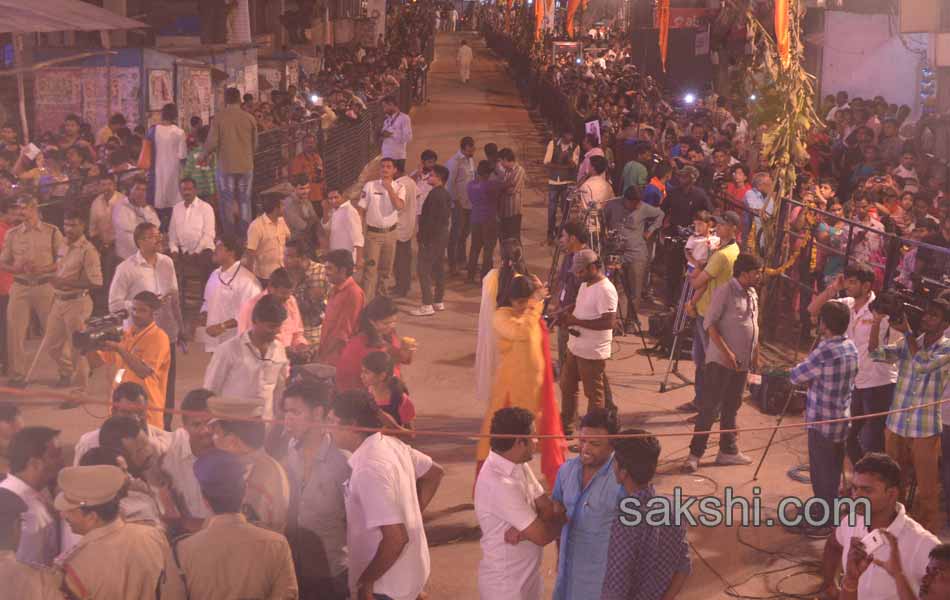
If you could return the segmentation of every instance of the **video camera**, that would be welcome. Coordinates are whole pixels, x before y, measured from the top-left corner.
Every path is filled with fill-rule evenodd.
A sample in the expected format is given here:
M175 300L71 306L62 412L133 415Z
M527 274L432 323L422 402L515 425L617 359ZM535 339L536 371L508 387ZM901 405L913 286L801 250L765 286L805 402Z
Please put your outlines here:
M666 243L685 246L689 238L695 233L692 225L688 226L673 226L667 230L662 239Z
M906 288L896 287L896 288L882 291L869 305L869 309L873 312L886 315L891 322L899 323L906 319L912 331L920 331L921 321L926 303L926 297Z
M120 342L124 336L124 322L129 316L128 310L123 310L101 317L94 317L87 320L84 331L74 332L72 341L75 348L80 352L85 353L100 349L105 341Z

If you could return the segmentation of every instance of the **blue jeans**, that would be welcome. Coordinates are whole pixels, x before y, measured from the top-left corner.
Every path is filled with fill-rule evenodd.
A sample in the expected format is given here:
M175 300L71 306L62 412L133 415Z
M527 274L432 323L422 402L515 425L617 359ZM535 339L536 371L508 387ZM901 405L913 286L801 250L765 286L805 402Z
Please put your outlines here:
M872 419L855 420L851 424L847 444L848 455L852 463L856 463L866 454L872 452L884 452L884 444L886 417L876 417ZM882 412L889 410L892 403L896 384L885 384L887 385L852 390L851 413L854 417Z
M239 236L243 235L252 219L251 200L251 194L253 179L253 172L243 173L224 173L219 170L216 175L220 201L220 217L223 233L227 235L234 235ZM239 223L235 224L233 216L237 210L239 214Z
M559 206L563 217L567 211L567 206L566 204L568 185L554 186L549 185L548 190L548 208L547 237L551 240L555 239L557 232L557 213Z
M701 397L703 381L703 369L705 362L705 347L708 342L708 334L704 327L702 316L697 316L694 322L695 328L692 343L692 358L695 366L694 385L694 404L701 407Z
M808 443L810 476L814 497L824 500L829 510L828 514L824 515L822 510L812 507L811 514L812 525L831 525L834 519L832 511L835 501L838 496L839 486L841 478L846 445L846 441L836 442L831 440L815 429L807 429ZM819 522L820 519L827 519L823 522Z

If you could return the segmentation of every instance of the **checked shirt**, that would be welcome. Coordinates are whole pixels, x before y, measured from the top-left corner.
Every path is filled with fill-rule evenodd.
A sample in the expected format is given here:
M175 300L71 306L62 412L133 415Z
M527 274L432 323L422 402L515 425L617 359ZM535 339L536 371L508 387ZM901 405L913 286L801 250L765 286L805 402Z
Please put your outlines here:
M840 335L821 341L806 358L792 369L790 379L794 385L809 383L806 406L806 423L812 423L818 421L844 418L850 416L851 393L858 370L858 352L854 343L845 336ZM808 429L815 429L830 441L841 442L847 438L849 422L841 422L832 424L808 425Z

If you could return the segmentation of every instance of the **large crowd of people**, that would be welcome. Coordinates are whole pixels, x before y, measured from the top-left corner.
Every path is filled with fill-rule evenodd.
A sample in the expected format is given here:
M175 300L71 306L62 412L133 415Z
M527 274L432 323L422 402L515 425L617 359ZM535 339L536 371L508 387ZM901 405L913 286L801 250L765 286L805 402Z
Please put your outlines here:
M0 127L0 300L8 387L34 387L36 362L47 354L57 364L57 387L83 393L101 368L113 383L110 416L80 439L67 467L59 430L24 424L14 404L0 403L0 568L21 598L421 599L431 570L422 513L439 490L444 468L403 440L412 440L416 409L401 372L414 362L417 340L398 335L400 318L426 319L446 309L446 281L454 277L481 291L474 394L487 406L477 449L474 512L481 530L480 598L537 600L543 596L542 548L558 540L555 598L672 600L686 587L691 565L686 526L649 522L661 443L648 430L621 428L607 367L615 336L641 328L640 312L684 311L691 320L696 399L678 408L695 414L686 473L702 469L711 429L720 421L716 464L741 467L752 462L733 433L750 373L761 372L760 305L764 259L783 264L784 279L772 290L793 307L801 335L819 341L789 376L807 389L808 450L814 496L832 504L840 495L839 482L849 464L849 493L870 498L869 512L855 525L836 525L833 515L810 512L801 531L827 538L823 572L826 598L942 599L950 596L950 546L938 542L950 513L941 513L941 488L950 497L950 243L947 167L930 154L939 128L882 99L828 98L792 199L780 213L750 101L715 96L674 99L631 62L631 47L618 33L581 55L528 54L537 89L558 90L543 102L557 129L545 148L546 244L560 247L549 282L529 272L522 239L528 173L513 149L465 135L451 157L430 149L409 157L413 120L392 94L401 76L426 66L421 43L437 30L456 30L457 9L413 4L391 20L397 35L373 48L325 49L319 69L269 105L227 89L212 123L179 128L174 104L162 110L161 122L136 134L119 114L97 133L72 116L44 144L21 146L14 127ZM358 121L369 102L380 98L383 110L378 177L366 181L356 199L325 184L323 162L312 135L288 166L288 190L252 197L255 147L260 132L289 120L331 114ZM192 341L212 354L201 387L175 398L176 369ZM916 309L882 303L885 285L900 281L915 296ZM873 529L887 531L888 561L873 560L862 539ZM471 15L491 36L504 36L501 12L481 7ZM785 245L763 248L763 228L779 217ZM470 86L472 53L465 41L457 55L461 82ZM36 361L25 350L34 319L43 331ZM421 304L403 314L395 301L419 286ZM907 411L850 423L833 420L895 409ZM912 475L916 483L912 504L903 505ZM540 453L541 479L528 466Z

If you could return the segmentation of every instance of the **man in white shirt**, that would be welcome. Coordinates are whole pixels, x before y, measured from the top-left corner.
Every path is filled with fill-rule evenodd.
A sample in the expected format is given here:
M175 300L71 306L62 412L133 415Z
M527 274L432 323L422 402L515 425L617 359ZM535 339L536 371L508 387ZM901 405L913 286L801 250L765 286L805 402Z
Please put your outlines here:
M194 471L194 465L198 457L214 448L213 436L209 424L210 416L202 413L208 413L208 399L214 394L206 389L198 389L188 392L181 405L181 411L197 414L182 414L182 426L172 434L170 446L158 460L158 468L168 477L168 488L178 512L177 518L173 515L166 515L166 519L177 521L176 525L182 530L192 532L201 528L205 519L210 518L213 514L201 494L201 489Z
M176 272L183 280L188 266L196 269L202 282L206 281L209 273L213 270L212 255L214 250L215 230L215 218L213 206L197 197L195 180L188 178L183 178L179 185L182 201L173 206L168 235L168 245L170 254L176 266ZM180 283L179 288L185 287Z
M429 175L438 161L438 156L436 152L430 149L422 151L420 159L421 163L417 169L410 175L416 183L416 211L417 217L421 214L425 200L429 192L432 188L428 181Z
M133 382L124 382L116 386L112 394L112 401L111 414L130 416L136 418L144 429L150 446L155 456L161 456L168 448L172 440L172 434L147 423L147 411L148 401L146 392L140 384ZM99 447L99 428L81 435L74 449L73 466L78 465L81 458L88 450Z
M618 309L618 295L614 286L602 271L602 264L596 253L589 249L584 249L574 254L573 273L581 283L575 304L561 309L560 324L571 332L568 342L568 349L560 376L562 407L561 416L565 432L572 432L577 413L578 381L582 382L585 395L588 400L587 413L596 408L603 408L605 401L605 365L611 354L612 337Z
M138 225L144 223L150 223L157 228L160 224L160 220L155 210L147 204L147 181L144 176L136 176L132 181L128 195L118 200L112 208L112 220L115 239L115 247L118 257L123 260L135 254L137 248L134 238L134 233Z
M398 211L404 210L406 201L406 189L394 180L398 169L396 160L387 157L382 159L380 166L382 178L367 182L363 187L357 207L366 226L364 261L361 283L368 304L378 291L384 291L395 259L395 247L397 239Z
M204 301L201 311L205 325L204 332L205 352L214 352L221 344L237 335L237 317L241 308L246 302L260 294L262 289L256 276L240 263L244 249L243 244L235 238L227 236L217 242L213 258L218 267L209 277L204 290Z
M181 309L177 275L173 260L169 256L159 253L162 237L156 225L149 223L140 223L135 229L134 238L138 251L119 264L109 290L109 311L114 313L124 309L131 312L133 300L141 291L153 292L163 303L155 315L155 322L168 336L171 352L171 364L168 375L165 408L171 410L175 407L174 386L176 374L176 346L180 341L184 352L184 344L187 340ZM172 413L167 411L164 416L166 428L170 430ZM126 322L127 327L131 325L131 316Z
M858 349L858 373L855 379L851 402L851 413L853 417L883 412L890 410L896 385L898 370L897 365L872 360L868 349L874 315L869 307L876 297L872 289L876 275L867 265L851 264L833 283L813 299L807 310L816 318L822 305L835 298L842 289L848 296L835 300L849 306L850 319L846 334ZM870 418L851 422L847 443L848 456L854 465L867 452L884 452L884 445L886 417ZM885 316L880 328L878 347L883 347L891 343L889 320Z
M20 562L38 565L51 566L60 549L58 530L59 523L52 505L52 499L49 490L63 464L62 451L57 442L59 431L45 427L25 427L13 436L7 454L10 461L11 472L0 484L0 488L13 492L27 504L28 510L22 517L21 537L16 556Z
M264 196L261 200L262 213L252 221L247 231L247 243L244 261L248 268L253 271L260 281L262 286L266 287L267 281L274 270L283 266L286 241L291 237L291 232L282 216L283 210L282 200L277 195L272 194Z
M606 179L607 159L602 156L592 156L589 160L591 174L577 189L578 198L582 208L586 210L593 205L599 209L603 208L607 201L614 197L614 192L612 186Z
M491 438L491 451L477 476L474 499L475 511L482 534L481 540L482 556L478 572L479 597L483 600L540 600L544 591L540 569L543 547L558 537L565 522L563 507L556 507L528 466L532 459L536 444L535 439L534 414L518 406L499 409L492 417L490 433L525 436L514 438Z
M882 453L868 453L855 465L852 481L852 497L858 501L855 526L851 526L846 515L837 528L834 536L828 538L824 550L822 571L825 578L821 596L849 600L895 600L908 597L916 598L928 564L928 554L940 542L936 537L907 515L905 507L899 502L901 478L901 469L893 459ZM884 539L884 544L868 553L862 541L871 530L881 532ZM900 565L891 565L891 559L895 543L899 551ZM844 576L839 590L836 581L837 575L843 566ZM900 594L898 588L904 588L906 594ZM913 591L911 596L906 595L907 590Z
M412 243L417 227L417 186L415 180L403 171L399 171L396 183L404 187L406 191L404 208L398 211L398 219L396 233L397 240L396 242L393 272L394 278L394 285L390 292L391 297L405 297L408 293L411 286L412 276L411 266L412 260Z
M381 148L381 155L394 161L401 166L400 170L404 171L408 144L412 139L411 117L399 110L397 97L387 96L382 100L383 110L386 115L381 132L382 141Z
M351 252L357 270L362 267L364 239L361 218L357 209L337 189L332 189L327 192L322 221L324 229L329 231L329 251L343 249Z
M239 400L262 407L263 419L272 419L274 415L275 392L282 388L289 374L289 364L284 347L276 338L287 315L286 309L275 296L265 295L255 305L252 314L252 327L248 331L221 344L215 352L205 372L204 387L219 397Z
M462 83L466 83L470 80L471 66L473 59L473 53L472 48L468 45L466 40L462 40L457 55L457 65L459 69L460 76Z
M348 460L353 472L344 487L346 510L350 592L354 598L367 599L381 596L396 600L416 600L422 591L430 573L430 560L422 513L437 491L443 475L443 469L430 458L391 436L348 429L334 429L331 434L337 447L353 454ZM382 427L381 410L371 395L363 391L351 391L339 395L333 403L329 421L331 425L341 425L377 429Z

